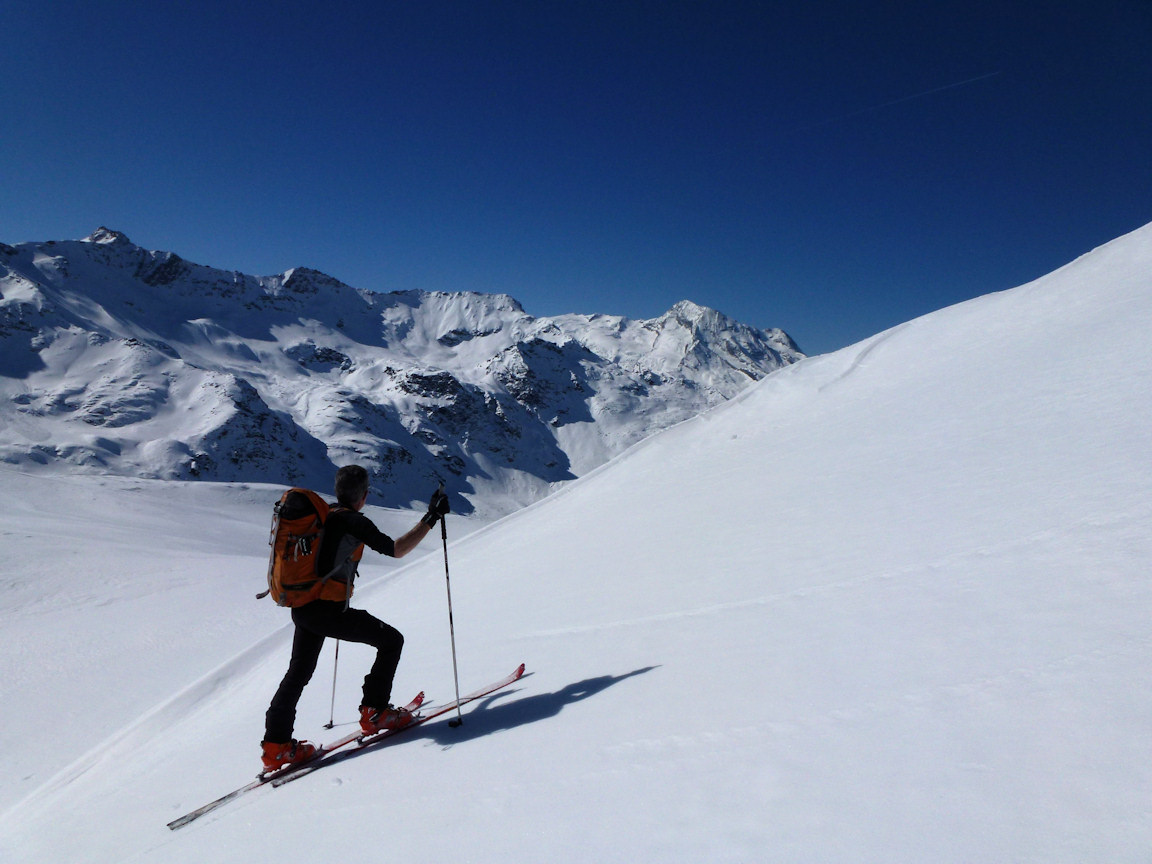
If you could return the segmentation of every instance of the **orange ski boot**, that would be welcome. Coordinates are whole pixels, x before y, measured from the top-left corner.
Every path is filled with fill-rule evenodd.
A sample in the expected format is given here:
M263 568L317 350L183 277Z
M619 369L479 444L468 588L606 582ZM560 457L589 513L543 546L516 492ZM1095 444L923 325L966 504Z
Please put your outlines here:
M265 774L273 772L287 766L302 763L312 758L316 752L316 747L309 742L293 739L285 743L269 742L262 742L263 753L262 760Z
M370 735L385 731L399 729L409 724L413 718L412 713L404 709L389 705L379 709L368 706L361 706L361 715L360 722L361 728L365 735Z

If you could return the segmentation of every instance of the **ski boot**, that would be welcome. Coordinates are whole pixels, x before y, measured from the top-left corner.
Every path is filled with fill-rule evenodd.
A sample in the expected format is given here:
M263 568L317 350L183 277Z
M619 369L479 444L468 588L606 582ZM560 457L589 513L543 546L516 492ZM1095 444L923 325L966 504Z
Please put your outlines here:
M400 708L389 705L379 709L368 706L361 706L360 726L365 735L372 735L380 732L399 729L409 724L413 718L412 712Z
M263 753L262 758L264 769L262 774L269 774L287 766L302 763L312 758L316 752L316 747L309 742L293 739L285 743L269 742L262 742Z

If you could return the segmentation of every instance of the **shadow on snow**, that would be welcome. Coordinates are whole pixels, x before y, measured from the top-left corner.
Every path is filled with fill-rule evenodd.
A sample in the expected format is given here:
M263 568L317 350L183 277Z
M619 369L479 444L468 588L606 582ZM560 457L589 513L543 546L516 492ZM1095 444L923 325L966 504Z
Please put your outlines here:
M649 672L658 667L650 666L620 675L604 675L573 683L557 691L530 696L509 702L507 698L522 691L516 690L496 692L465 707L463 725L453 728L447 722L457 716L454 712L397 736L395 742L387 739L377 745L333 755L331 762L340 762L405 741L425 739L445 747L461 744L496 732L505 731L555 717L566 707L598 694L611 686L629 678ZM521 681L532 676L530 672Z
M613 685L629 678L649 672L658 667L650 666L617 676L605 675L573 683L557 691L530 696L509 702L506 698L522 691L497 692L465 708L463 726L450 728L447 723L430 723L413 731L419 736L446 747L462 743L497 732L509 730L557 716L565 707L596 695ZM457 716L453 713L445 717L452 720Z

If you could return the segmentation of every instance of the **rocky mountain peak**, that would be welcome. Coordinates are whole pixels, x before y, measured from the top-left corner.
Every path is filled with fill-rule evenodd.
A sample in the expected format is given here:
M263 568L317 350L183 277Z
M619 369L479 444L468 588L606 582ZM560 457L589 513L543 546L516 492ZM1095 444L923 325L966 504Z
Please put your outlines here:
M327 490L336 465L360 463L372 473L375 501L405 507L444 479L459 513L479 508L497 516L546 494L558 484L586 473L649 435L714 406L801 355L786 334L746 327L707 307L683 300L659 318L646 321L603 315L530 316L512 296L458 292L379 294L356 289L313 269L298 266L278 276L258 277L191 264L172 252L145 252L117 231L101 228L80 243L20 244L0 272L0 461L29 470L93 472L172 479L300 483Z
M83 242L106 245L132 245L127 236L121 232L117 231L102 226L85 238Z

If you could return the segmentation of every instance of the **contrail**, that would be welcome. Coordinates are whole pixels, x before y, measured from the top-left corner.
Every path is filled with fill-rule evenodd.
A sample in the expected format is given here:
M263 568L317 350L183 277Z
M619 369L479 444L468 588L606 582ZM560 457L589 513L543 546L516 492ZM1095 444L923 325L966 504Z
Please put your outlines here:
M797 127L791 131L795 132L812 130L834 123L903 103L998 76L1002 72L996 71L913 94L858 110L823 121L805 126Z

